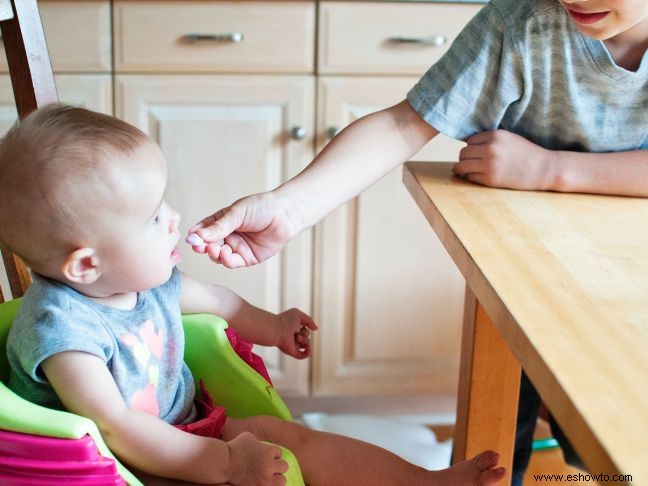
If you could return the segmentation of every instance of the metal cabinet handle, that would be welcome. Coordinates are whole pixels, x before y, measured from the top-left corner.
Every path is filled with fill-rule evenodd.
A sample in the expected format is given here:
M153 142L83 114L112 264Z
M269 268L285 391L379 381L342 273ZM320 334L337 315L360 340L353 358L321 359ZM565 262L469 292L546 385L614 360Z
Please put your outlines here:
M329 140L333 139L341 130L338 127L334 126L330 126L326 131L326 135Z
M431 46L440 47L447 43L447 38L442 35L435 35L427 37L391 37L387 39L387 43L398 44L406 44L427 45Z
M180 37L178 41L185 43L212 42L229 43L239 43L243 41L244 37L243 33L237 32L221 34L200 34L194 33L186 34Z
M307 134L307 130L304 127L300 126L296 126L291 129L290 133L290 137L294 140L301 140L305 138Z

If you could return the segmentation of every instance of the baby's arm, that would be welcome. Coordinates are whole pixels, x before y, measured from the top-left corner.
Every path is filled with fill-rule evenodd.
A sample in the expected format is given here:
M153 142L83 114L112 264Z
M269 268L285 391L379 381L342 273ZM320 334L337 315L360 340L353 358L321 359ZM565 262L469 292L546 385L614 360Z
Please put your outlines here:
M644 150L606 153L588 153L548 150L533 143L520 136L504 130L480 133L469 138L466 146L460 152L459 163L454 166L454 172L474 182L488 186L528 190L544 190L648 197L648 151Z
M89 353L71 351L57 354L45 360L42 365L43 371L63 404L69 411L92 419L98 426L106 443L114 453L136 468L153 475L202 483L217 483L275 485L283 484L282 473L288 469L286 463L280 459L281 452L278 447L260 443L250 434L242 434L229 442L193 435L179 430L150 414L128 409L110 373L102 359Z
M180 304L183 313L212 313L221 317L245 339L254 343L267 346L276 346L285 353L299 359L306 358L311 354L310 331L318 329L316 323L307 315L297 309L290 309L279 314L275 314L253 306L230 289L220 286L207 284L181 272L181 287Z

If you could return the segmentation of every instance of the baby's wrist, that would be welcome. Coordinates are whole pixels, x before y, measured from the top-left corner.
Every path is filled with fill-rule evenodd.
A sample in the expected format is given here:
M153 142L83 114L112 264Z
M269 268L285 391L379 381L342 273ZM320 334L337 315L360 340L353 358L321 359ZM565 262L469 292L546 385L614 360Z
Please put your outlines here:
M285 336L284 337L285 331L285 327L283 324L282 312L275 315L275 342L274 346L280 348L284 342Z

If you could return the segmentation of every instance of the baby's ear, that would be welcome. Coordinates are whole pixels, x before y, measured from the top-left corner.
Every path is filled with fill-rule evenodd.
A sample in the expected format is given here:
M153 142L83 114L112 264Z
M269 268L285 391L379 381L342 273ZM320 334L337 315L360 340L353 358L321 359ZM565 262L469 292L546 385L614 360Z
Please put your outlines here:
M101 274L99 258L94 249L85 247L76 250L69 254L61 268L62 273L70 282L80 284L92 284L98 279Z

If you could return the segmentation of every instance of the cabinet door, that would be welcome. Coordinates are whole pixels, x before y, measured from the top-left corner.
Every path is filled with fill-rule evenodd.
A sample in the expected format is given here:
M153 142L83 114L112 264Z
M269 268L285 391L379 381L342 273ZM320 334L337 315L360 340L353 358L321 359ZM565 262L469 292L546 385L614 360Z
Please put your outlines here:
M402 184L400 167L362 194L327 217L316 229L314 312L321 329L318 334L314 375L314 393L321 395L348 395L421 393L454 394L457 383L460 333L465 282ZM329 130L343 127L361 116L401 101L417 78L378 78L322 77L318 86L318 145L323 147ZM439 136L414 157L418 160L456 160L460 143Z
M91 110L108 114L112 114L112 85L111 74L55 74L55 81L60 101L67 104L85 107ZM0 134L4 134L13 124L17 119L17 115L10 77L6 75L0 75Z
M137 126L151 136L161 147L166 156L169 168L167 200L182 215L181 230L185 235L187 228L204 217L243 196L273 188L305 166L313 157L314 82L312 76L118 75L116 79L116 115ZM205 256L194 254L188 245L181 243L181 269L203 280L232 288L254 305L276 312L294 306L310 312L312 239L310 232L305 232L295 239L277 256L260 265L244 269L229 270L213 263ZM283 356L274 349L258 348L263 355L276 387L286 394L306 394L308 390L308 361L299 361ZM303 127L306 134L301 140L290 137L293 127Z

